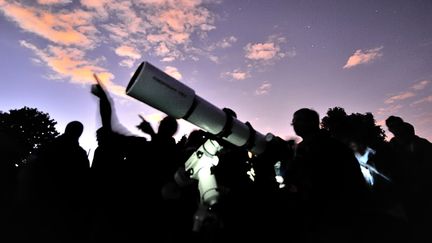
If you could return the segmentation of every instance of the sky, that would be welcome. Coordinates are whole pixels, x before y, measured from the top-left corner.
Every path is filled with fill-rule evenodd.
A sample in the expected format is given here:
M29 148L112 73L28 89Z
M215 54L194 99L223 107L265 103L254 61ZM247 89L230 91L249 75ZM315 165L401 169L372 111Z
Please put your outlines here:
M46 112L58 122L57 129L62 133L67 123L74 120L81 121L86 127L79 144L91 154L96 147L95 132L100 125L97 100L89 91L94 81L91 74L97 73L109 90L119 122L132 134L145 136L134 127L140 123L139 114L149 120L155 128L164 114L124 94L132 75L141 62L148 61L193 89L200 96L220 108L227 107L235 111L239 120L251 123L256 130L264 134L270 132L286 139L295 135L290 124L293 112L304 107L315 109L323 117L328 109L336 106L343 107L349 113L373 112L378 123L383 125L387 116L396 115L414 125L419 136L432 140L432 1L428 0L358 0L323 1L301 0L141 0L130 1L110 0L29 0L16 1L0 0L0 110L6 111L27 106ZM181 120L177 138L188 133L195 127Z

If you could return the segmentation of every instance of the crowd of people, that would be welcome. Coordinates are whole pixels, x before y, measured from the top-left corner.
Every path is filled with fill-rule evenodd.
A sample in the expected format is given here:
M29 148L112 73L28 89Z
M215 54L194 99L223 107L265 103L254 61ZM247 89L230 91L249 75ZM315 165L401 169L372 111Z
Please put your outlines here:
M51 143L39 149L12 180L7 172L1 171L1 237L8 242L95 242L103 241L126 242L220 242L239 239L243 242L256 240L298 242L431 242L430 231L432 214L431 189L432 143L415 135L414 127L399 117L390 116L385 124L394 136L389 142L372 140L355 119L343 119L323 127L317 112L306 107L293 113L292 125L301 142L279 140L269 144L267 150L258 156L251 156L246 149L221 141L222 150L218 152L219 163L211 169L218 183L219 201L213 206L204 205L200 199L197 182L179 183L175 175L188 175L184 163L208 137L205 131L198 130L176 142L174 138L178 125L175 118L167 116L160 123L156 132L144 118L137 127L152 138L124 135L114 130L112 122L113 113L111 102L103 86L99 84L93 87L92 92L99 100L102 125L96 133L98 144L91 166L87 155L77 142L85 127L78 121L70 122L63 133Z

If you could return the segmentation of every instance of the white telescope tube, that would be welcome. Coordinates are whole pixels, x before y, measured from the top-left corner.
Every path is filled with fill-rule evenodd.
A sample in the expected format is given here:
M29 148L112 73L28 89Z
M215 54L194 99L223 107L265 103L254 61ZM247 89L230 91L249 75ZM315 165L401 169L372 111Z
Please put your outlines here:
M240 121L234 117L230 117L227 113L195 94L195 91L147 62L143 62L138 68L131 79L126 89L126 94L139 100L165 113L178 119L181 118L186 120L206 131L214 135L219 135L228 142L237 146L247 146L248 150L255 154L260 154L265 150L266 142L266 137L262 134L254 130L251 126Z

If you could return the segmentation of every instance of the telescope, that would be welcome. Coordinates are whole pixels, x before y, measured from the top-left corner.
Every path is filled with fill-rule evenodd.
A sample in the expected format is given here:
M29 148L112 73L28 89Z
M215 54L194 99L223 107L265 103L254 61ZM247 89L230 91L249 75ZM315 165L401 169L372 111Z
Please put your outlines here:
M178 119L183 119L218 137L222 138L226 141L237 146L243 146L254 154L260 154L265 150L266 142L266 136L254 130L250 124L241 122L223 109L220 109L194 93L195 91L147 62L142 62L132 77L126 89L126 94L151 106L154 108Z
M157 68L148 62L142 62L135 72L126 88L126 94L144 103L177 119L183 119L195 125L210 134L214 135L215 138L222 139L233 145L245 148L253 154L258 155L265 151L267 143L275 137L270 133L265 136L259 132L255 131L249 122L244 123L238 120L232 111L226 108L220 109L206 100L196 94L194 90ZM218 160L216 154L222 147L215 139L209 139L185 162L185 169L190 172L192 178L198 179L199 183L199 188L202 202L211 206L216 203L219 195L216 180L210 171L211 167L217 165Z

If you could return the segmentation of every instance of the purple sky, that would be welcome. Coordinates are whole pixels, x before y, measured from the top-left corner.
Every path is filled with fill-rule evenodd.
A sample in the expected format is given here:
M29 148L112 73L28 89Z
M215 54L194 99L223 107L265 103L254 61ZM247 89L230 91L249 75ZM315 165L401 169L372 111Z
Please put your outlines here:
M14 1L0 0L0 81L0 110L4 111L25 106L34 107L50 114L58 123L60 133L69 121L78 120L85 124L85 132L80 142L86 150L94 150L96 144L94 133L100 125L96 100L89 92L93 72L98 73L110 89L120 122L134 134L142 135L134 128L140 121L137 115L141 114L151 120L155 127L162 114L144 104L124 96L124 89L141 61L148 61L191 87L199 95L219 107L228 107L234 110L241 121L248 121L262 133L272 132L284 138L294 135L290 123L294 111L303 107L313 108L323 116L329 107L342 106L349 112L373 112L380 124L389 115L399 115L416 127L417 134L432 141L432 2L416 0L404 1L342 1L204 0L144 0L128 1L106 0L58 0ZM178 136L188 133L192 126L183 121Z

